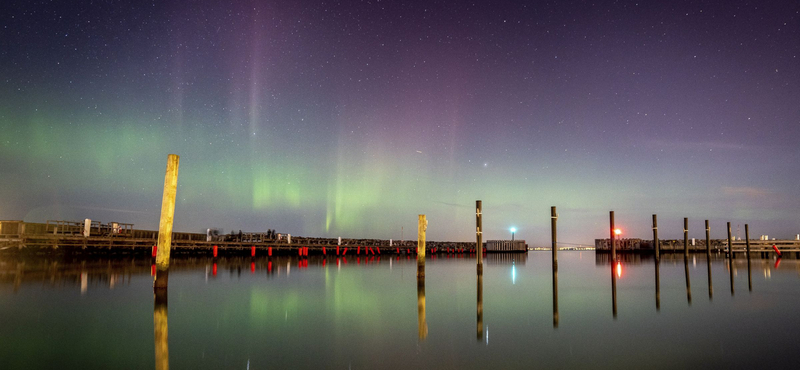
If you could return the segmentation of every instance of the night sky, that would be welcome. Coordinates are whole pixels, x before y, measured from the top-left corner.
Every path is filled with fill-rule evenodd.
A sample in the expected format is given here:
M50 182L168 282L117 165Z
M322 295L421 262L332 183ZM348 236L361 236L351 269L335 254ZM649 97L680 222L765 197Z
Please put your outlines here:
M428 215L428 240L474 241L474 200L483 200L485 239L508 239L511 225L533 246L549 243L550 205L559 207L559 241L588 244L607 235L608 211L613 210L624 237L651 238L651 214L658 213L660 237L682 238L683 217L690 217L690 237L704 238L703 219L711 219L712 238L725 238L724 222L751 227L751 237L794 238L800 228L800 3L796 1L475 1L49 1L8 1L0 4L0 219L117 221L135 224L134 228L157 229L167 154L181 155L175 231L204 231L208 227L256 232L269 229L302 236L416 239L417 214Z

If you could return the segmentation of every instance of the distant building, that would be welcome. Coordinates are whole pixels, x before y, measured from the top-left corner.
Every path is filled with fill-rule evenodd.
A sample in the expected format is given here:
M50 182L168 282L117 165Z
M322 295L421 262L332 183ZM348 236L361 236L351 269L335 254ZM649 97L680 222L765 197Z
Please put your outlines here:
M527 246L524 240L486 240L486 252L523 252L527 251Z

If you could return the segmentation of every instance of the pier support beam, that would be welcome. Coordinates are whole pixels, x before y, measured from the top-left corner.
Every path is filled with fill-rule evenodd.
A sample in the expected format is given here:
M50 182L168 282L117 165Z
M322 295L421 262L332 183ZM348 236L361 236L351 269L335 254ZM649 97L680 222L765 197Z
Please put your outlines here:
M482 200L476 200L476 248L477 274L481 275L483 271L483 265L482 256L483 252L482 237Z
M707 255L710 259L710 231L709 220L705 220L706 241L706 247Z
M179 156L175 154L169 154L167 163L162 201L162 205L157 248L156 265L156 274L154 284L154 288L159 289L166 289L168 284L168 273L173 225L179 164Z

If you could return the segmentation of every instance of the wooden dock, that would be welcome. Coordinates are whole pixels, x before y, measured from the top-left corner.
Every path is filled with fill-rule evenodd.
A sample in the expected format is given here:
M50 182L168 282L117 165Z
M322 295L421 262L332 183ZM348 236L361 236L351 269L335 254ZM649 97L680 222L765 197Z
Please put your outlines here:
M353 255L368 254L416 254L417 240L350 239L326 238L288 236L271 233L238 233L216 236L210 241L207 234L172 232L172 252L177 253L212 253L215 248L221 253L254 253L264 255L270 252L274 254L297 254L305 252L319 254L335 253L338 245L340 254ZM14 249L46 252L51 251L105 253L150 253L157 242L158 232L150 230L137 230L126 224L117 228L93 225L89 236L83 236L83 226L76 223L66 223L62 221L44 223L29 223L21 221L0 221L0 252ZM476 243L470 242L428 241L426 245L428 253L474 253Z

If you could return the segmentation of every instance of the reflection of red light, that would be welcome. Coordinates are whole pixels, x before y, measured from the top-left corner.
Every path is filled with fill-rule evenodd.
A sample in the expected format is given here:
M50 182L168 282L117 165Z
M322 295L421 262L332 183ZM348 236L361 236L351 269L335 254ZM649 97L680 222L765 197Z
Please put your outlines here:
M776 261L774 267L776 269L778 268L781 262L781 258L779 256Z
M325 258L322 262L322 266L325 267L326 266L326 262Z
M255 262L251 262L251 266L250 267L251 273L254 273L255 271Z
M215 277L217 274L217 265L215 262L212 266L212 273Z
M269 261L268 264L268 272L272 272L272 261Z
M622 267L620 262L617 262L616 268L616 272L618 277L621 277L622 271Z
M156 266L157 265L153 264L151 266L151 276L155 276L156 272Z

